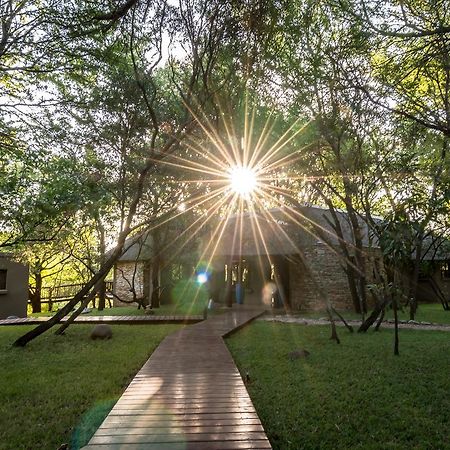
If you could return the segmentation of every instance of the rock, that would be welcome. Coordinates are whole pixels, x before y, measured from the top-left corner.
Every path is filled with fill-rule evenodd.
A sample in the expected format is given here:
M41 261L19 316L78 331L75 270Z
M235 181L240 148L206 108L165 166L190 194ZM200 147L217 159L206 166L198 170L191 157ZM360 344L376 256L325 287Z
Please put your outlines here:
M5 319L18 319L19 317L15 315L10 315L12 316L9 316Z
M305 358L309 356L310 354L310 352L304 349L298 349L300 350L296 350L289 353L288 356L290 360L293 360L301 358Z
M87 314L91 312L93 310L90 308L86 308L88 307L84 308L82 312L80 313L83 314Z
M111 327L107 324L98 324L96 325L95 325L92 331L90 336L92 340L99 339L110 339L112 336L112 331Z

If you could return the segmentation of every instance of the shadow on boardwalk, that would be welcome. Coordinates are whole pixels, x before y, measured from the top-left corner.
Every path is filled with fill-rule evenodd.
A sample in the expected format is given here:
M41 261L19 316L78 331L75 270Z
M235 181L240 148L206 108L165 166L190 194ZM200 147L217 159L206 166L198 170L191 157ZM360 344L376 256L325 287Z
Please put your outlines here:
M136 376L87 445L83 450L116 450L120 449L137 450L145 449L154 450L202 450L271 449L270 444L235 364L222 338L259 316L263 311L235 307L230 311L183 329L165 338Z

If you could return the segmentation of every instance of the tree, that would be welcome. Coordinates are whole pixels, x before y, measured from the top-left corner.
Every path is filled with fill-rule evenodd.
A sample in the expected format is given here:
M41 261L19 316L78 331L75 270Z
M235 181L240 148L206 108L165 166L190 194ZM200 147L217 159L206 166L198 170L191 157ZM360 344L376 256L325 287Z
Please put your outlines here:
M137 160L136 171L129 185L131 190L122 227L115 247L105 262L80 292L49 320L17 340L14 345L22 346L50 328L55 324L90 292L106 275L122 252L126 238L135 229L134 221L139 210L147 181L156 167L155 162L164 158L178 148L179 144L197 126L192 116L192 111L204 106L211 98L211 73L217 61L225 29L223 20L226 16L223 10L226 6L198 1L189 10L183 1L178 8L170 7L164 2L156 3L151 10L138 3L131 7L122 22L123 52L132 62L135 79L147 109L149 120L144 147L145 153ZM162 35L167 32L172 39L178 39L189 47L189 57L180 62L171 61L171 84L175 94L184 105L182 119L176 123L175 131L168 136L161 132L161 123L156 112L157 105L168 93L158 88L156 77L156 68L162 58Z

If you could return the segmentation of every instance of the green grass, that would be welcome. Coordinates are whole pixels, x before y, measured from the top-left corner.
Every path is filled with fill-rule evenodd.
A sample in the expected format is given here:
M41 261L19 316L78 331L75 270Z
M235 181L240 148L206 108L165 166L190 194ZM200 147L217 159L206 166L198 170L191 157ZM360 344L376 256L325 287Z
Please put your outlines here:
M421 322L430 322L438 324L450 324L450 311L445 311L441 304L421 304L418 309L415 320ZM294 313L300 317L315 319L328 317L325 311L309 312L310 311L300 312L296 312ZM344 318L351 320L360 320L361 316L355 312L349 311L340 312ZM409 320L409 310L405 308L399 311L399 320ZM388 319L393 319L393 314L392 310L387 310L385 318Z
M64 336L56 336L50 332L33 341L24 348L12 348L11 343L31 327L0 327L0 450L29 450L41 449L55 450L64 442L70 443L70 450L78 449L86 443L119 397L128 383L163 338L180 327L176 325L113 325L113 339L106 341L90 341L89 336L92 325L73 325Z
M450 337L449 332L400 330L400 357L393 356L393 330L383 330L377 333L350 334L342 329L338 329L342 344L338 345L329 340L330 331L328 326L308 326L262 322L256 322L226 340L241 373L250 372L249 392L275 450L330 449L450 449L449 433L450 411L449 393ZM307 359L290 360L286 354L298 348L305 348L312 353Z

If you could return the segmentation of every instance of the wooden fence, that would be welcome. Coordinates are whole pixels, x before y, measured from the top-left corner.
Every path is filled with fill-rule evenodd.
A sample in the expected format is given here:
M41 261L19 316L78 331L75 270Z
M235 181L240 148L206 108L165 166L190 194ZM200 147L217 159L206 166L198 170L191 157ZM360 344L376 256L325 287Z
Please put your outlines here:
M41 288L41 303L55 303L67 301L74 297L81 289L85 285L81 283L79 284L71 284L55 286L45 287ZM113 288L113 281L106 281L106 294L111 293ZM32 288L30 285L30 292L32 292ZM31 303L30 299L28 303Z

